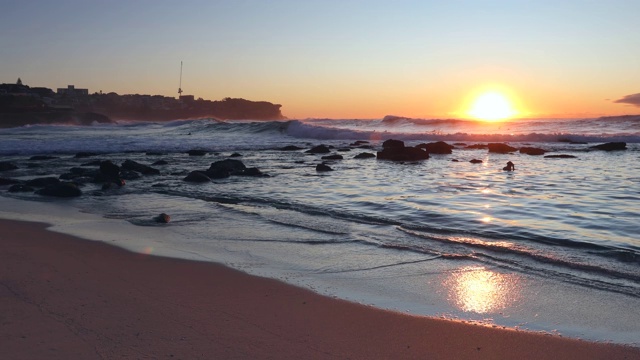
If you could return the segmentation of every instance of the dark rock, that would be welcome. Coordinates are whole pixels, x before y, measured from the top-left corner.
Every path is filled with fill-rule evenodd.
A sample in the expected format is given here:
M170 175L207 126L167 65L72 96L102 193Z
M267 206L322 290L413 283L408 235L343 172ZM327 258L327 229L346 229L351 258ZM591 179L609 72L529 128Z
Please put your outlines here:
M453 144L456 146L460 146L465 147L468 145L465 143L458 142Z
M363 153L358 154L353 158L356 159L360 159L375 158L376 156L375 154L363 152Z
M139 179L143 176L141 174L135 171L131 170L122 170L120 174L120 179L129 180L134 180ZM117 185L117 180L116 183Z
M454 146L448 144L442 141L437 141L439 142L435 142L417 145L416 147L419 148L424 149L427 153L432 154L451 154L454 147Z
M156 166L161 165L166 165L169 163L165 160L159 160L151 164L152 165Z
M340 152L349 152L353 149L349 148L344 148L345 147L341 148L338 148L337 151Z
M519 149L520 153L531 155L543 155L547 152L546 151L540 148L530 147L523 147Z
M235 173L234 174L234 175L245 176L266 177L269 175L263 173L257 168L253 167L254 168L247 168L242 171Z
M626 143L624 142L611 142L603 144L589 147L591 149L609 151L617 151L626 150Z
M97 153L89 152L77 152L79 153L75 154L74 158L83 158L95 156L99 155Z
M36 155L31 157L28 159L34 161L39 160L47 160L58 159L59 157L43 155Z
M82 195L82 191L78 187L76 184L68 182L60 182L60 183L49 185L40 190L36 191L37 194L46 196L63 197L76 197Z
M362 140L358 140L350 144L350 146L357 146L355 147L362 145L370 143L367 141Z
M169 223L170 221L170 217L169 215L165 213L162 213L160 214L154 218L156 222L163 223Z
M474 144L466 146L467 149L487 149L488 147L488 145L486 144Z
M403 141L391 139L387 140L383 143L383 150L377 153L377 159L381 160L402 161L413 161L429 159L429 154L425 151L421 149L414 147L405 147Z
M189 156L203 156L207 154L207 151L205 150L192 149L194 150L190 150L187 152Z
M325 153L329 153L330 151L329 147L328 147L325 145L318 145L309 150L305 151L305 153L316 154Z
M100 166L102 162L102 160L96 160L81 164L80 166Z
M105 178L110 179L116 179L120 177L120 171L121 171L120 167L109 160L105 160L107 161L102 161L99 166L100 166L99 170L100 172Z
M483 163L483 161L478 159L473 159L469 161L470 163L474 164L478 164Z
M19 184L23 182L22 181L14 179L0 177L0 186L7 185Z
M316 167L316 171L318 172L322 172L333 171L333 169L327 165L325 164L318 164Z
M515 152L517 149L506 144L502 143L490 143L486 145L488 146L489 152L494 153L499 153L504 154L508 153Z
M15 184L8 188L9 193L10 192L33 192L35 189L32 187L22 184Z
M326 160L342 160L343 158L343 156L338 154L332 154L334 155L322 156L321 159Z
M404 142L400 140L389 139L387 140L382 143L383 149L400 149L405 148Z
M2 161L1 163L0 161L0 171L7 171L11 170L18 169L18 166L14 163L6 161Z
M279 148L279 150L284 151L292 151L301 150L304 148L292 145L288 145L281 148Z
M453 159L450 161L455 162L459 162L459 160L457 159Z
M560 138L556 141L560 142L572 144L578 144L582 145L583 144L587 144L587 142L575 141L572 140L567 138Z
M206 172L213 172L217 170L227 170L232 176L236 172L244 171L246 167L240 160L228 159L224 159L226 160L217 161L211 164L210 167Z
M160 174L159 170L143 164L127 159L121 165L122 169L130 170L135 171L141 173L145 175L155 175Z
M242 157L243 155L239 153L234 153L229 156L230 157Z
M545 155L544 158L575 158L577 157L573 155L563 154L559 154L557 155Z
M55 177L44 177L42 178L36 178L25 182L25 185L33 187L43 187L60 183L59 179Z
M228 178L231 174L231 173L228 169L224 168L215 168L213 169L209 169L204 172L206 175L212 179L217 179ZM242 171L244 170L240 170L238 171Z
M212 180L204 172L198 171L191 171L183 180L183 181L190 182L201 183L205 182L209 182Z
M146 152L146 155L149 156L162 156L167 155L167 153L159 152L155 152L151 151L153 152Z

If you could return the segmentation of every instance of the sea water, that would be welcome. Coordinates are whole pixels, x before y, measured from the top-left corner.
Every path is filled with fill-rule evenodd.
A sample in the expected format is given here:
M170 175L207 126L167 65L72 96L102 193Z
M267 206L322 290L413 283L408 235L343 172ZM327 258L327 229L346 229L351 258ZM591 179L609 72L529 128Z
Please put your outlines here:
M13 161L20 169L1 172L0 176L21 179L59 175L94 160L111 160L118 165L127 159L149 164L161 159L169 164L154 166L162 173L128 181L124 187L102 191L101 184L86 184L81 197L68 200L47 198L31 193L10 193L2 186L1 217L47 221L55 224L55 230L109 242L140 252L222 263L253 274L272 277L329 295L393 310L559 334L594 340L640 345L640 205L640 116L587 119L534 119L495 123L432 119L411 119L389 116L383 119L357 120L310 119L266 122L197 120L150 123L130 122L90 126L31 126L0 130L1 161ZM408 145L443 140L456 145L452 153L417 162L399 162L353 158L357 153L378 151L384 139L401 139ZM235 152L248 167L257 167L269 177L230 177L199 185L182 181L191 170L206 170L212 162L229 158ZM517 153L497 154L466 146L504 141L515 147L532 146L548 150L547 155L571 155L575 158L548 158ZM328 161L304 151L320 143L333 146L332 153L343 155L343 160ZM613 141L626 141L628 150L608 152L590 149L593 145ZM157 224L152 218L160 213L171 214L170 224ZM324 161L334 169L330 172L318 173L314 167ZM209 151L206 156L188 156L191 148ZM507 161L515 162L516 170L510 173L502 170ZM28 160L32 155L55 155L51 160ZM75 152L97 152L91 158L75 158ZM295 152L278 150L287 144L304 148ZM361 148L351 145L358 140L369 141Z

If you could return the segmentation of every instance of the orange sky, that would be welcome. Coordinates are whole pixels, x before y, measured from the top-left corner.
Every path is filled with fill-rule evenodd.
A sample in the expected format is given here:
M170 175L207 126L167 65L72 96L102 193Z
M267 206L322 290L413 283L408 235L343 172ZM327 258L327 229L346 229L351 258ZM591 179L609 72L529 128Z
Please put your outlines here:
M0 16L0 48L8 49L1 58L0 82L15 82L19 76L29 86L64 87L69 84L95 91L177 96L180 62L184 62L182 86L186 93L214 101L230 96L281 103L283 113L290 118L380 118L389 114L411 117L464 117L474 97L482 89L498 87L512 100L521 117L583 117L640 113L640 100L635 105L613 102L640 92L640 45L637 17L640 2L616 0L605 2L566 1L558 2L543 0L529 3L501 0L487 2L397 1L294 1L180 2L143 0L127 3L34 0L6 4Z

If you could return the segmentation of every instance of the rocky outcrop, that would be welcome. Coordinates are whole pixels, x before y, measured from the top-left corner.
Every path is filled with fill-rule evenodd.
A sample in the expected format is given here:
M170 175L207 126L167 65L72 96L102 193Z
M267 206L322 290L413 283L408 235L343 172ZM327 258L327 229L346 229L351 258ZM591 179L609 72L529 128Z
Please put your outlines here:
M469 161L470 163L474 164L478 164L483 163L483 161L478 159L473 159Z
M625 150L627 149L626 144L625 142L608 142L610 143L600 144L602 145L591 146L590 149L598 150L611 151L618 151Z
M515 148L503 143L488 143L487 146L490 153L498 153L505 154L517 151L518 149Z
M207 154L207 150L193 149L187 152L189 156L203 156Z
M316 171L319 172L324 172L333 171L333 169L329 166L323 163L316 165Z
M364 153L360 153L355 156L354 155L354 159L362 159L375 158L376 156L375 154L363 152Z
M326 160L342 160L343 158L343 156L338 154L332 154L334 155L322 156L321 159Z
M211 180L207 174L201 171L191 171L184 179L183 177L183 181L190 182L199 183L210 182Z
M445 142L441 141L429 143L424 144L420 144L415 147L423 149L428 153L431 154L450 154L452 153L452 149L454 149L454 146L450 145Z
M49 185L40 190L36 191L37 194L46 196L61 197L77 197L82 195L82 191L81 191L76 184L69 182L59 182L61 183Z
M424 150L414 147L405 147L404 142L397 140L391 139L384 142L382 151L377 152L377 159L381 160L402 161L416 161L429 159L429 154Z
M292 145L288 145L278 149L278 150L285 151L294 151L301 150L304 148Z
M330 151L329 147L328 147L325 145L318 145L309 150L305 151L305 153L316 154L329 153Z
M543 155L547 152L546 151L540 148L530 147L523 147L518 151L521 153L529 155L535 155L535 156L539 155Z
M36 178L25 182L25 185L33 187L43 187L51 185L60 183L59 179L55 177L44 177L40 178Z
M22 184L15 184L10 187L9 187L8 191L13 193L18 192L33 192L35 189L32 187Z
M160 174L160 171L147 165L142 164L132 160L126 159L122 164L121 166L123 170L124 169L138 172L145 175L155 175Z

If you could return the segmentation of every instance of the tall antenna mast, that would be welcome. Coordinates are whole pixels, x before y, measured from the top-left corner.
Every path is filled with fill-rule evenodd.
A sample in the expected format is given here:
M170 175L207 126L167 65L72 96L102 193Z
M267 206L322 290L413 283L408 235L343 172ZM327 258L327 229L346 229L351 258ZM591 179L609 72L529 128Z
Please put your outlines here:
M182 69L183 63L181 60L180 75L180 79L178 92L179 96L179 99L183 91L181 88L182 73Z

